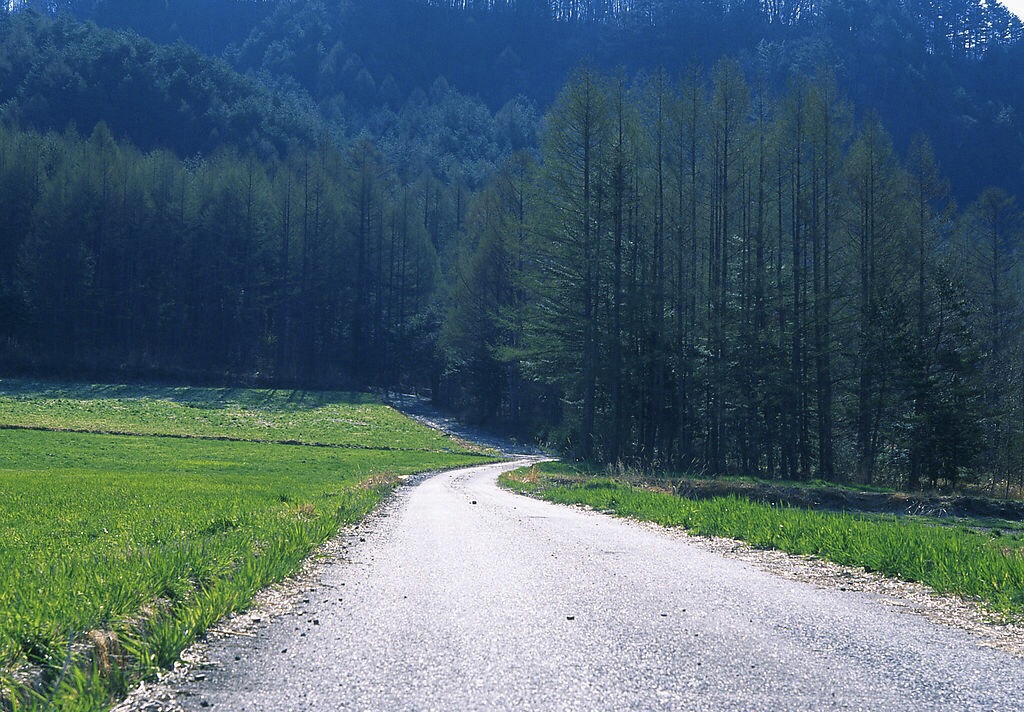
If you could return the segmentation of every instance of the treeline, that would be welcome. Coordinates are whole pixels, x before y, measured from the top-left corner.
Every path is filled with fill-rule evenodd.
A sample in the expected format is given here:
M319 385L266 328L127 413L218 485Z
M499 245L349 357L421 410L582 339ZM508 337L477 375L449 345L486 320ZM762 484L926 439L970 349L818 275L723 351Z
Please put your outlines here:
M436 365L431 344L436 327L431 308L438 272L437 248L456 230L457 215L447 188L427 176L401 185L370 141L356 141L342 149L327 143L267 162L226 149L206 159L181 160L164 151L145 153L115 140L102 123L87 137L0 130L0 352L7 367L53 373L167 377L194 380L254 380L353 387L412 380L429 385Z
M424 0L380 0L346 3L324 0L318 2L282 3L239 45L227 48L224 56L238 69L305 92L330 116L344 121L350 130L375 130L376 111L383 106L397 112L417 92L427 92L439 76L461 95L481 98L494 113L522 95L542 109L548 108L569 74L583 60L609 72L622 69L629 75L696 64L709 67L722 56L736 57L748 74L759 73L780 94L792 73L814 74L821 65L833 68L842 91L863 108L877 110L903 152L916 132L928 135L953 180L953 192L963 203L972 200L985 186L998 184L1012 193L1024 193L1024 143L1020 117L1024 114L1024 83L1005 80L1024 73L1024 46L1021 22L1000 4L971 0L945 0L941 3L883 1L846 3L763 2L555 3L429 3ZM615 4L624 13L603 21L600 14Z
M85 133L94 125L96 104L125 101L133 110L103 117L117 138L126 135L143 148L172 147L187 156L217 140L261 151L279 147L282 126L318 112L331 132L353 136L365 131L379 139L398 115L417 110L440 78L461 100L464 115L532 104L544 110L556 96L569 72L584 59L605 70L633 74L697 64L709 67L722 56L736 57L749 75L762 74L780 94L792 72L812 74L822 65L833 67L842 90L862 108L876 109L903 153L916 132L927 134L953 181L952 190L961 202L970 202L985 186L998 184L1012 193L1024 194L1023 83L1006 80L1024 73L1024 25L1000 3L978 0L834 2L776 0L734 2L695 0L609 2L590 0L452 2L448 0L207 0L170 0L156 5L129 0L33 0L13 5L134 31L157 42L184 41L223 61L208 68L193 61L180 45L168 49L156 73L142 52L145 68L132 68L130 53L108 55L96 70L87 66L97 52L76 50L80 38L39 34L46 58L24 67L47 69L48 77L35 72L9 112L26 128L64 130L75 106L92 110L92 121L76 120ZM408 142L380 144L392 157L420 152L432 137L413 134ZM228 65L262 91L259 101L239 102L240 77L227 75ZM117 125L128 116L145 116L136 136ZM483 143L490 139L470 135L475 125L460 126L461 137ZM148 97L144 77L167 89ZM280 117L281 99L301 116ZM202 81L182 82L176 63L187 76L202 76ZM133 78L130 90L118 85L121 75ZM175 133L178 118L194 127ZM11 48L19 43L4 37L0 47ZM447 156L430 168L439 175ZM85 44L97 46L107 41L92 38ZM179 150L179 143L204 146ZM99 81L96 92L81 89ZM179 76L169 87L164 76Z
M695 72L678 85L660 74L635 84L584 69L573 78L550 112L539 162L514 163L469 206L464 252L456 264L442 342L448 356L450 390L466 408L537 423L579 458L720 474L745 473L777 478L843 480L904 486L958 486L965 478L1006 485L1024 482L1024 358L1021 240L1024 223L1013 199L998 189L987 190L968 209L957 212L924 139L901 160L877 119L856 122L830 80L796 81L779 97L748 83L733 61L721 61L707 79Z
M328 136L263 152L241 142L186 159L165 150L139 150L101 122L89 136L0 127L0 358L6 369L358 387L417 386L480 420L500 420L588 459L691 470L905 485L1020 484L1024 478L1021 217L1012 197L989 189L964 210L957 209L923 139L900 157L877 119L857 119L831 80L791 80L787 91L725 60L709 75L693 70L680 82L660 74L634 82L584 69L564 89L546 117L539 150L510 153L533 142L529 105L515 103L493 117L440 82L391 117L377 139Z
M99 28L93 24L80 24L65 16L56 20L30 11L0 14L0 121L40 131L63 131L72 124L87 132L103 120L117 138L127 137L142 149L167 148L182 156L209 155L225 144L266 157L284 155L292 145L314 145L319 135L332 132L313 106L287 99L251 79L241 76L222 61L211 59L185 44L159 45L132 33Z
M310 148L326 136L335 141L355 135L371 135L407 183L427 171L447 181L461 180L478 187L511 152L535 146L538 119L531 103L519 97L493 113L480 101L462 95L441 79L403 99L393 81L378 83L356 62L328 63L316 73L317 94L329 105L331 96L349 94L349 103L368 108L348 112L366 131L347 131L344 112L318 106L293 79L279 82L277 90L238 73L223 61L211 59L184 44L157 45L134 34L77 23L65 16L55 21L31 11L9 15L0 12L0 121L43 132L75 126L86 132L102 120L118 140L125 139L143 150L166 148L183 157L212 154L225 146L262 158L280 158L301 147ZM300 69L291 49L255 40L244 49L258 63L250 71L282 77ZM327 32L329 24L320 7L300 19ZM309 39L315 56L317 41L300 33L289 38L297 46Z
M862 7L811 0L749 0L712 2L689 0L426 0L430 5L470 12L490 12L546 18L564 22L657 25L675 24L703 15L740 17L747 22L762 20L770 24L792 26L796 25L835 24L856 18L859 13L877 12L882 4L864 3ZM933 51L950 50L978 56L989 47L1020 40L1024 31L1021 21L999 1L988 3L975 0L944 0L937 2L910 1L891 4L887 9L913 19L928 35Z

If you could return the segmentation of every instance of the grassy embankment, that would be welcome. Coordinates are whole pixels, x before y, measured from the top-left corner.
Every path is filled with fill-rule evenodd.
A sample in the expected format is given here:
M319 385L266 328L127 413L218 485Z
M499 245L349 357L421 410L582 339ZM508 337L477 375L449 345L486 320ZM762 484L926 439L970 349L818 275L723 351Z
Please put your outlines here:
M1018 619L1024 612L1024 532L1019 523L1005 523L1002 529L972 527L961 519L954 527L926 517L898 517L890 515L838 513L765 505L734 496L692 500L622 482L553 461L503 475L499 483L513 490L557 503L586 505L622 516L685 529L694 535L727 537L746 541L754 547L776 549L799 555L810 555L912 581L921 582L942 593L952 593L979 600L1004 617Z
M402 474L489 461L494 455L445 437L407 419L369 397L332 393L198 389L152 389L102 386L56 387L0 380L0 598L0 709L103 710L136 681L172 664L179 652L226 613L244 608L258 590L295 572L305 556L345 524L357 521L381 501Z

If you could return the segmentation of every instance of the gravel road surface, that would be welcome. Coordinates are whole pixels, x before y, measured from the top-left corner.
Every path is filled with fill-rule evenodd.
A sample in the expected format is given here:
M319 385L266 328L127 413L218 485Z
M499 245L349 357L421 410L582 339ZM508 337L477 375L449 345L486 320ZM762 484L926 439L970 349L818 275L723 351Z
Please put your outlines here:
M188 710L766 710L942 710L1024 711L1024 659L982 646L969 634L884 605L882 596L823 588L774 576L745 562L720 557L673 533L575 508L547 504L499 490L494 480L508 464L447 472L412 482L350 538L344 552L317 570L318 583L295 609L267 624L255 636L237 635L211 646L208 665L177 691L175 703Z

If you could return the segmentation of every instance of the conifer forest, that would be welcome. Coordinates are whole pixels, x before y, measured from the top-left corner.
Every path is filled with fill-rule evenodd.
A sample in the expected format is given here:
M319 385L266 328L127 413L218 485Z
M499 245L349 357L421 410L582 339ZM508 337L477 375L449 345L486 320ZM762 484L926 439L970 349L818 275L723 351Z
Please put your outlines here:
M504 428L585 461L682 472L1019 494L1024 486L1024 217L1024 24L999 2L891 0L487 0L169 0L153 8L126 0L11 1L0 10L0 369L6 374L417 391L471 420Z

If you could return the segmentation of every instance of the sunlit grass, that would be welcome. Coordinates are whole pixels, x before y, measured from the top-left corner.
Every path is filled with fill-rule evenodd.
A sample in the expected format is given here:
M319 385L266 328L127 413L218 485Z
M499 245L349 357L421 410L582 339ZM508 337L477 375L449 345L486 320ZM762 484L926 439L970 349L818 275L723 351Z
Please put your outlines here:
M1018 532L978 532L966 526L943 526L916 518L824 512L760 504L734 496L692 500L623 483L604 477L581 477L577 470L561 463L546 463L502 476L503 486L557 503L586 505L621 516L682 528L696 535L735 538L757 547L814 556L908 580L922 582L941 593L952 593L980 600L997 612L1014 618L1024 614L1024 537Z
M180 651L227 612L244 608L258 590L295 572L304 558L343 524L357 521L375 506L403 474L482 462L488 459L371 401L295 393L307 406L292 408L290 399L266 400L261 392L236 391L200 406L186 406L144 389L127 397L87 397L106 387L79 387L72 406L50 393L5 395L1 424L59 429L0 431L0 671L0 709L46 707L67 710L103 710L135 681L173 663ZM383 449L282 444L254 435L263 423L281 423L287 440L303 441L307 416L316 441L353 444L351 423L314 423L324 413L365 424L365 442L382 444ZM183 437L150 437L68 432L81 429L141 433L170 430ZM183 407L197 410L199 417L180 418Z
M52 385L13 380L0 380L0 426L108 433L235 439L393 449L481 452L479 448L453 440L436 431L422 427L369 395L336 392L180 387L147 387L116 385Z

